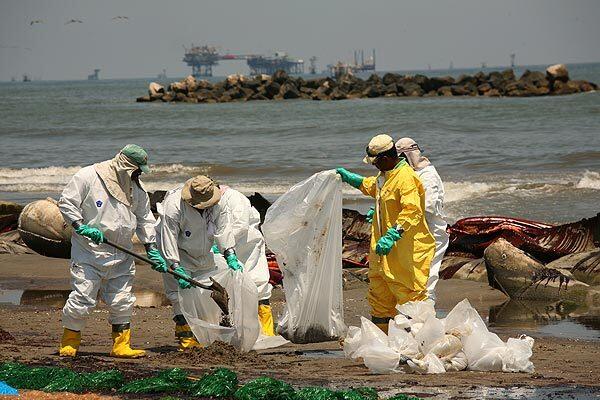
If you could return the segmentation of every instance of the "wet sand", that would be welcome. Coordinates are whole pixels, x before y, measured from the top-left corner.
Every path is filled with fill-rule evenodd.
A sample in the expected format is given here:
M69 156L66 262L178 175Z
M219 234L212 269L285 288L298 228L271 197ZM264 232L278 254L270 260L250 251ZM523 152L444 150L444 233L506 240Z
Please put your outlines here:
M416 393L431 398L479 398L478 391L483 387L513 388L518 387L548 387L556 389L576 386L579 394L583 389L600 394L600 381L596 378L600 363L600 346L599 342L532 336L536 339L532 361L537 369L534 374L483 372L455 372L438 375L399 374L389 375L372 375L361 363L341 358L339 344L335 342L301 345L292 344L260 352L253 358L223 363L239 373L242 381L262 375L283 379L297 386L318 385L339 388L355 386L373 386L385 394L400 392ZM148 374L156 370L175 366L185 368L191 375L199 376L216 365L213 359L209 362L168 354L176 351L170 306L136 307L132 321L133 345L148 350L148 358L140 360L118 360L107 357L111 343L107 309L102 305L89 316L78 358L71 360L60 359L57 355L58 342L62 331L59 305L31 305L0 306L0 327L13 335L15 339L0 343L0 360L73 367L78 370L90 370L118 368L131 377ZM49 259L36 255L0 255L0 288L5 289L44 289L69 290L68 271L68 260ZM482 283L454 280L440 282L437 308L447 311L466 296L484 318L488 316L490 306L502 303L506 299L504 295ZM366 285L356 279L345 282L345 320L350 325L358 325L360 316L368 314L368 305L365 299ZM135 291L162 291L162 281L159 274L140 264L134 287ZM275 314L279 314L283 304L283 293L276 288L272 301ZM510 336L518 336L521 332L517 329L505 328L495 329L505 341ZM530 398L538 398L530 393Z

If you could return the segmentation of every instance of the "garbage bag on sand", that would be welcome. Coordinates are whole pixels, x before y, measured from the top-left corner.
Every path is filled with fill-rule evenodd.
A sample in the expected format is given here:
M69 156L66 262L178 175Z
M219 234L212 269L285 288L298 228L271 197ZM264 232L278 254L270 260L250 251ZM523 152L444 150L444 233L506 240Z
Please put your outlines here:
M244 272L228 270L217 272L213 278L226 288L229 295L229 317L232 327L224 327L219 325L222 319L222 311L210 297L210 290L194 288L179 290L179 299L183 314L199 342L209 344L217 340L231 344L243 351L251 351L259 336L260 328L257 311L258 303L258 296L255 284Z
M292 187L288 192L283 195L268 209L262 228L269 249L274 252L283 273L283 285L286 298L286 307L278 325L278 331L284 336L296 343L305 343L331 340L344 334L346 329L343 319L342 273L342 185L334 170L318 173Z
M531 359L534 340L530 337L524 335L518 338L511 338L505 343L495 334L489 331L483 320L466 299L461 302L443 319L436 318L432 302L428 301L406 303L397 307L399 314L389 322L388 336L367 318L361 318L361 327L350 327L344 343L344 351L347 358L355 359L362 358L365 365L374 373L408 372L431 373L441 373L466 369L479 371L534 372L534 367Z

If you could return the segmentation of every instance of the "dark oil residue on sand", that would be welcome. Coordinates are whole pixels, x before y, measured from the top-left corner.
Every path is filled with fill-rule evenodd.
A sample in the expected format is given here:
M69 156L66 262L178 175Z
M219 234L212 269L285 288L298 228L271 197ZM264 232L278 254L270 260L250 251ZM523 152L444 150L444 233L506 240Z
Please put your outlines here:
M233 365L241 363L256 364L264 364L265 360L256 351L251 351L246 353L239 350L232 345L217 341L206 347L186 350L187 351L169 353L158 356L161 361L176 363L186 362L195 365L200 364L223 365Z

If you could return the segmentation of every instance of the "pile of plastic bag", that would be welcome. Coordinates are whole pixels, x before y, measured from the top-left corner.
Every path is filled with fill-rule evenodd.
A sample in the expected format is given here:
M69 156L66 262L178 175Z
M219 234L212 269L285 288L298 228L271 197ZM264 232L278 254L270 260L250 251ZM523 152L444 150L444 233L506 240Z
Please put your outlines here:
M468 369L476 371L533 372L535 368L530 360L534 340L530 337L511 338L505 343L495 334L488 330L483 320L466 299L461 302L443 319L437 319L432 301L410 302L397 306L398 314L390 323L387 335L364 316L361 320L362 327L350 327L344 343L344 352L347 358L357 359L361 358L372 373L414 372L425 373L441 373Z
M341 336L347 331L343 319L342 267L342 184L334 170L318 173L292 187L268 209L262 228L268 248L274 252L283 274L283 287L286 299L286 303L283 316L279 319L278 332L295 343L307 343L331 340Z

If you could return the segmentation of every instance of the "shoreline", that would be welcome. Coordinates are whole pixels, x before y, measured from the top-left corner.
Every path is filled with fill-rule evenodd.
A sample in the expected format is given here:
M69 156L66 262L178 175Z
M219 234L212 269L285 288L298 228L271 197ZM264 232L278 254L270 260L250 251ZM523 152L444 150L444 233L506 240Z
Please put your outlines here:
M304 345L289 344L283 347L258 352L258 363L243 362L228 366L238 372L242 382L266 374L298 386L316 385L339 388L354 386L372 386L384 393L400 392L417 394L477 399L480 394L473 387L526 388L571 388L576 393L600 393L600 382L591 378L590 372L600 368L600 348L597 341L549 337L538 333L526 332L536 339L532 359L536 369L534 374L462 371L433 376L412 374L371 375L362 363L337 357L315 357L309 355L315 352L338 352L340 347L337 341ZM117 368L138 373L145 373L158 368L181 367L199 376L215 364L188 361L183 355L178 357L174 340L170 306L136 307L132 321L133 345L149 350L149 357L145 360L117 360L106 356L110 346L110 328L107 321L107 308L102 305L89 316L83 338L80 356L74 360L61 359L56 354L61 331L59 306L30 305L22 306L1 305L0 311L1 328L14 335L15 341L0 343L0 358L6 361L14 360L34 364L48 364L88 369L92 363L95 369ZM29 255L0 255L0 264L11 267L0 269L0 288L5 289L26 289L69 290L68 260L46 258L35 254ZM440 282L437 309L448 310L466 296L485 320L488 316L491 305L502 303L506 299L504 295L483 283L451 279ZM359 326L359 315L368 315L365 283L347 279L344 288L345 320L348 325ZM138 265L133 289L162 293L162 280L159 274L142 265ZM524 330L517 327L489 328L503 339L520 335ZM279 287L275 292L272 300L275 317L281 313L284 297ZM168 364L164 359L166 353L171 354Z

